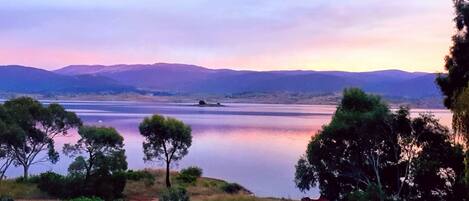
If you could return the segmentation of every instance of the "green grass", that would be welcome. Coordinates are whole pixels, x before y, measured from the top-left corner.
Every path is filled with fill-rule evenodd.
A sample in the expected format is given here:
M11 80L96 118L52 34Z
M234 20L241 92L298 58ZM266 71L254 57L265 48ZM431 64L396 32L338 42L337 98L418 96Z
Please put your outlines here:
M192 201L283 201L283 199L265 198L258 198L251 195L249 191L243 190L236 194L229 194L224 192L221 187L228 182L222 180L202 177L192 184L185 184L181 183L175 179L178 174L177 172L171 172L171 178L173 186L184 186L187 190ZM155 181L153 185L149 184L145 179L138 181L134 181L128 180L124 190L125 200L153 200L159 197L159 194L165 190L165 172L162 170L146 170L155 176ZM24 182L17 182L13 180L7 180L5 181L0 181L0 195L8 196L17 200L19 199L32 200L55 200L52 198L38 189L35 184Z
M11 180L6 180L4 181L0 181L0 195L12 197L16 199L45 199L49 198L49 196L38 189L35 184L28 183L18 182Z
M200 178L193 184L186 184L180 183L175 179L178 174L177 172L172 172L171 177L172 185L175 186L180 185L186 188L192 201L280 201L283 199L265 198L258 198L251 195L249 191L245 190L240 191L238 194L229 194L224 192L221 187L228 182L222 180L204 177ZM166 189L165 184L165 172L162 170L147 170L155 176L155 185L146 185L144 181L128 181L124 193L129 200L150 200L153 198L157 198L162 191Z

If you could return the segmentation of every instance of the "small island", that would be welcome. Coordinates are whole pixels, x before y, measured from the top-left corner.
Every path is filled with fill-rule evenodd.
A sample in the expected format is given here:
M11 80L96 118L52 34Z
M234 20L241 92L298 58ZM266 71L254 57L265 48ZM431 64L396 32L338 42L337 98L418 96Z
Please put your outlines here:
M215 103L209 103L204 100L199 100L198 104L195 106L204 107L225 107L225 105L223 105L220 103L219 102Z

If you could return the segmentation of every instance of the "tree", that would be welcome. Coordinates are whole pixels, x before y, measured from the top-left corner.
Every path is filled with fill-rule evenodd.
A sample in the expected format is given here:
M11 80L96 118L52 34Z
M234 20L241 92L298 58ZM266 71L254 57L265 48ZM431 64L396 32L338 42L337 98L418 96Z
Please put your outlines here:
M144 160L149 161L157 160L162 161L166 164L166 186L171 188L170 175L170 166L172 162L178 161L188 154L188 149L191 145L192 141L191 128L180 121L173 118L165 117L158 115L154 115L151 117L145 118L139 126L140 133L144 136L145 140L143 143L144 155L145 153Z
M453 0L455 9L456 16L454 20L456 24L457 31L453 37L453 45L450 49L450 53L445 58L445 69L449 72L446 74L440 74L436 80L444 96L444 102L445 106L455 112L453 115L453 122L456 133L456 138L460 135L467 135L467 131L459 129L468 127L468 121L457 121L463 118L467 118L465 113L461 112L461 108L460 103L461 99L460 97L468 86L469 80L469 8L469 4L467 0ZM465 142L469 141L469 136L465 136Z
M7 117L6 116L5 111L2 105L0 105L0 180L4 179L6 171L9 168L13 161L11 155L11 151L9 148L8 143L8 139L10 139L10 129L6 123L4 122Z
M463 159L462 151L450 143L448 129L442 126L430 115L424 114L414 119L410 118L410 111L406 108L401 108L394 113L389 110L387 105L377 96L369 95L358 89L349 89L344 91L343 98L336 111L330 124L324 126L318 134L313 137L307 148L306 154L299 160L296 166L295 181L299 189L304 191L319 185L322 195L331 200L363 199L384 200L426 200L421 197L443 200L454 197L456 192L460 192L460 183L462 176ZM432 192L441 193L433 196Z
M46 107L34 99L26 97L14 99L4 102L4 108L7 118L7 124L15 126L15 132L9 135L7 147L11 152L10 158L12 158L14 165L19 165L23 167L24 173L24 178L28 179L29 170L30 166L40 163L49 161L53 163L58 161L59 155L54 146L54 138L60 135L67 135L69 129L77 127L81 124L81 120L72 112L67 112L63 107L58 104L50 104ZM45 156L37 157L44 152L48 152Z
M11 155L11 150L10 150L8 145L9 133L9 128L7 128L7 126L4 122L0 120L0 180L4 179L5 178L5 174L8 169L11 165L13 161Z
M114 128L108 127L86 126L81 126L78 131L80 138L76 144L68 144L64 145L64 153L69 156L75 157L75 161L69 166L69 171L70 175L65 178L71 178L71 180L84 181L80 184L84 186L80 188L81 195L94 196L98 196L107 200L113 200L122 196L122 192L126 184L125 176L121 173L127 169L127 164L124 147L124 139Z
M73 157L76 156L75 161L69 166L69 172L73 174L81 174L85 175L85 181L89 179L90 175L98 171L108 173L112 173L125 170L127 169L127 165L124 147L123 138L114 128L108 127L84 126L79 128L78 133L81 137L76 144L65 144L63 149L65 154ZM88 158L86 159L82 156L77 156L81 154L85 154Z

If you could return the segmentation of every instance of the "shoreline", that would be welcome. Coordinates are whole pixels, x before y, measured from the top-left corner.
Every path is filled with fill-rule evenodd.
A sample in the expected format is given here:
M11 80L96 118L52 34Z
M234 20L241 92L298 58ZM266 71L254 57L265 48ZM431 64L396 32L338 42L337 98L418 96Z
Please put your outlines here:
M278 97L278 95L249 97L233 97L218 95L185 95L163 96L159 96L136 94L87 94L57 95L51 96L40 94L0 94L0 102L13 98L23 96L29 96L37 99L43 102L66 102L70 101L77 102L125 102L168 104L186 104L186 106L203 107L225 107L231 104L261 104L284 105L293 105L310 106L314 105L329 106L335 106L340 100L339 95L333 94L335 95L315 96L307 95L308 97L301 98L283 97ZM446 109L437 97L431 97L419 99L391 98L386 97L382 97L389 104L391 108L397 108L400 106L408 106L412 109ZM199 100L204 100L209 104L205 105L198 105ZM216 104L220 102L220 106Z

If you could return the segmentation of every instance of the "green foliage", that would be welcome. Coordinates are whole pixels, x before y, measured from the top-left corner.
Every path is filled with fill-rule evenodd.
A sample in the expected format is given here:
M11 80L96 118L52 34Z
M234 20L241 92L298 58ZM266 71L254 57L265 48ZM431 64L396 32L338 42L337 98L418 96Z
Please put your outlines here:
M147 171L136 171L130 170L122 173L125 175L125 176L127 180L135 181L139 181L144 180L144 181L147 186L154 185L155 181L155 176L149 172Z
M20 183L37 183L40 177L40 175L32 175L27 178L26 179L22 176L16 178L15 181L15 182Z
M464 0L454 0L456 17L454 19L458 31L453 35L453 45L450 49L450 53L446 56L445 60L446 62L445 67L449 74L440 74L437 80L439 86L445 97L444 102L445 106L451 109L454 105L455 101L460 94L468 85L469 79L468 75L469 71L469 61L467 58L469 54L469 34L468 30L469 26L469 4Z
M144 155L144 161L152 161L157 160L166 162L166 183L167 187L171 187L170 177L169 173L171 162L176 162L183 158L188 152L188 148L191 146L192 142L191 128L180 121L173 118L165 117L158 115L154 115L151 117L145 118L139 126L139 130L141 134L145 139L143 143Z
M79 196L83 195L83 178L79 177L65 176L52 172L41 173L37 182L37 185L40 190L52 196L65 199Z
M129 171L125 172L125 175L128 180L137 181L139 181L143 179L149 179L154 180L155 178L155 176L149 172L144 170L135 171L133 170L127 170Z
M98 171L103 172L111 173L122 171L127 169L127 165L124 148L123 137L113 128L89 126L82 126L78 132L81 137L75 145L68 144L64 145L64 153L72 157L84 153L88 158L86 159L82 156L76 157L74 162L70 166L68 171L72 174L84 174L86 178Z
M114 128L90 126L81 126L78 132L81 137L76 144L66 144L64 147L64 153L72 157L77 156L69 167L70 176L66 177L80 182L81 187L81 191L78 195L97 196L106 200L111 200L122 197L122 193L124 189L127 179L124 171L127 169L127 164L124 147L123 138ZM64 197L70 197L69 194ZM87 156L86 158L80 154Z
M197 179L202 176L203 172L201 168L193 166L180 170L179 174L176 179L182 182L183 183L192 183L196 182Z
M8 196L5 196L1 195L0 197L0 201L14 201L14 199Z
M312 138L307 148L306 154L299 160L296 166L295 181L299 189L305 191L318 185L322 195L331 200L345 200L350 196L357 200L361 197L372 199L379 197L381 201L388 197L407 200L448 200L460 194L464 189L461 184L464 168L464 156L461 149L453 146L450 142L448 129L440 125L432 115L422 114L418 118L411 119L408 108L401 108L394 113L390 111L385 103L377 96L369 95L358 89L349 89L344 91L344 96L335 113L330 124L325 126L317 135Z
M392 201L392 199L387 197L380 187L375 184L369 184L365 191L363 191L360 189L350 193L347 197L347 201Z
M0 120L6 125L8 125L4 131L0 133L2 139L4 148L1 150L7 150L8 156L12 161L14 165L21 165L24 170L24 177L27 178L29 169L31 165L48 161L55 163L59 159L59 155L54 146L54 137L61 135L66 135L69 129L77 127L81 124L81 120L77 117L75 113L68 112L61 106L55 103L44 106L34 99L27 97L20 97L22 98L13 99L5 102L0 112ZM47 158L36 159L39 153L47 153Z
M96 197L80 197L76 198L67 200L70 201L105 201L101 199L102 198Z
M189 195L187 193L186 189L185 189L181 187L173 187L167 189L162 193L161 194L159 198L160 201L190 201Z
M91 175L85 183L85 195L90 196L96 196L101 198L105 200L115 200L124 197L122 193L125 187L126 183L126 178L124 174L118 173L110 174L98 172Z
M236 183L226 183L222 185L221 188L224 192L232 194L235 194L239 192L244 189L242 186Z
M112 175L94 173L86 180L83 175L74 175L64 176L51 172L40 174L37 185L40 190L49 194L49 195L63 199L67 199L82 196L95 196L107 200L114 200L121 197L126 183L125 175L117 173Z
M449 72L446 74L440 74L436 80L444 96L444 105L453 112L453 128L455 132L454 141L458 143L464 143L467 149L469 145L469 107L468 103L469 97L469 91L468 87L469 79L469 62L468 58L469 54L469 3L465 0L453 0L454 4L456 17L454 19L458 31L453 35L453 45L450 49L450 53L445 58L445 69Z

